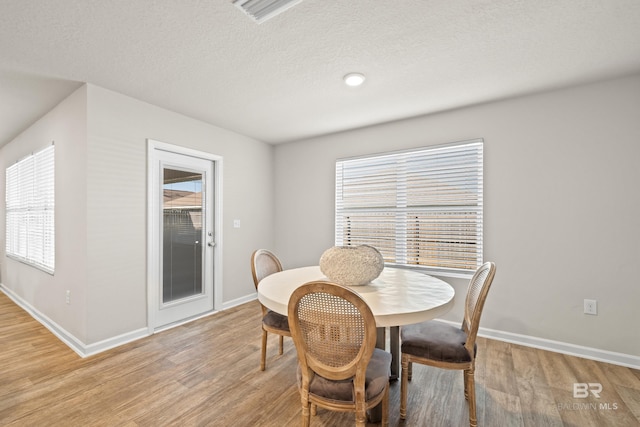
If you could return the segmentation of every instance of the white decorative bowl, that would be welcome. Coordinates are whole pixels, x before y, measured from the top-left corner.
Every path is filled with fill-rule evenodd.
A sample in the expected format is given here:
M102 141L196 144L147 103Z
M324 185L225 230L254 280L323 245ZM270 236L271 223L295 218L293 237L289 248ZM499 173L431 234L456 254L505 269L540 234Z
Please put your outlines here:
M322 273L330 280L341 285L348 285L350 286L367 284L378 277L384 268L384 259L378 250L372 246L364 245L358 246L335 246L325 251L322 255L319 263Z

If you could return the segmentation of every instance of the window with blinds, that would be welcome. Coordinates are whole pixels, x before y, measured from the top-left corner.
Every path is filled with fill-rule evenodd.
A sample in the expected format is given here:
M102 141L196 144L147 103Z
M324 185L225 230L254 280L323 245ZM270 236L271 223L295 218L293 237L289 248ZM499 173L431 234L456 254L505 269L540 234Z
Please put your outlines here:
M366 244L376 247L382 254L386 263L408 266L426 267L444 271L464 273L478 269L482 262L483 184L483 141L479 139L449 145L364 157L338 160L336 164L336 245L345 246Z
M23 159L6 169L6 254L21 261L39 268L50 273L54 272L55 258L54 195L54 145Z

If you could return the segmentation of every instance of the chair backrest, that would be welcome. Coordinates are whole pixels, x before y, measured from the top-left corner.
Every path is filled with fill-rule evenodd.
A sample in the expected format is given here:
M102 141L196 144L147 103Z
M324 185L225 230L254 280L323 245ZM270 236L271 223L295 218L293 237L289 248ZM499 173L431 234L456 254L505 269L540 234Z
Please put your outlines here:
M358 295L349 289L333 283L315 280L296 289L289 300L288 315L292 337L296 347L303 380L308 382L314 373L330 380L341 380L354 377L354 385L356 389L364 390L365 373L375 347L376 337L376 326L374 316L365 301Z
M467 334L467 341L465 345L470 352L470 354L474 354L473 351L478 330L481 316L486 299L496 271L496 265L492 262L487 262L478 268L471 280L468 287L465 303L464 313L463 328Z
M275 254L265 249L258 249L252 254L251 259L252 277L253 275L254 284L257 290L260 280L272 274L283 270L281 263Z

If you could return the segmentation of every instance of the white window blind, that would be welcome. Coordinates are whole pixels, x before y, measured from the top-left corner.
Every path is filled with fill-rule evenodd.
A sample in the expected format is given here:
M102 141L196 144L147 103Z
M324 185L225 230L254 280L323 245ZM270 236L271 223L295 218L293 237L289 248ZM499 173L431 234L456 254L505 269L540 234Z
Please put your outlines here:
M400 265L430 267L441 270L475 270L482 262L483 186L483 141L479 139L456 144L357 158L338 160L336 164L336 245L343 246L366 244L376 247L382 254L387 263Z
M54 195L54 145L47 148L23 159L6 169L6 254L21 261L35 266L53 274L55 263Z

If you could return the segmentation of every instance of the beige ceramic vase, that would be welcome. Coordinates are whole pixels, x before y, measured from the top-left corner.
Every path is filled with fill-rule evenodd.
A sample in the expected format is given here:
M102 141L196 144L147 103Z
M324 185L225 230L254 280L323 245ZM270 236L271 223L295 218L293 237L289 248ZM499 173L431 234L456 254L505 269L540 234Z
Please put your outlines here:
M380 275L384 268L384 259L378 250L372 246L364 245L358 246L335 246L325 251L320 258L320 268L323 274L331 281L343 285L353 286L364 285L369 283Z

